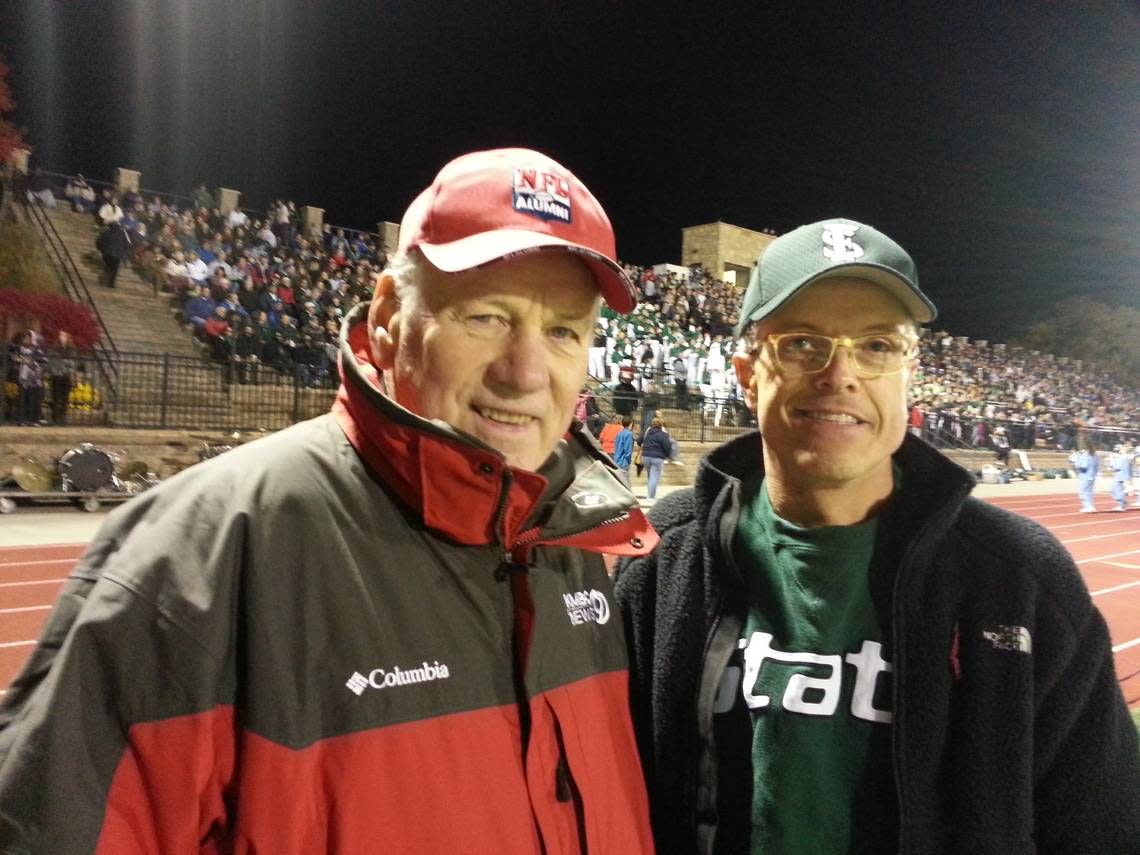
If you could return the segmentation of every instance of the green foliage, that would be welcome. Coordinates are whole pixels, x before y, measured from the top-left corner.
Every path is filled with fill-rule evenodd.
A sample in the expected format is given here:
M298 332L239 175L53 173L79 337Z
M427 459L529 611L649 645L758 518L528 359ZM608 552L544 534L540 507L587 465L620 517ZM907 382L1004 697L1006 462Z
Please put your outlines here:
M1140 327L1140 311L1127 307L1104 304L1085 297L1074 297L1056 304L1049 319L1040 321L1028 327L1016 342L1030 349L1089 361L1104 370L1115 371L1119 376L1140 373L1140 341L1135 333Z

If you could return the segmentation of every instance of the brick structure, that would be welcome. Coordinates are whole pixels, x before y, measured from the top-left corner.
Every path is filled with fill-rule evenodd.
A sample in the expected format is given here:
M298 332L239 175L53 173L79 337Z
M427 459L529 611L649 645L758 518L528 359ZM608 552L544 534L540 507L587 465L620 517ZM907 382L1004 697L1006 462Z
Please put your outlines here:
M756 231L718 221L713 223L689 227L682 229L682 252L681 263L685 266L699 264L712 275L727 281L735 280L736 284L744 287L760 253L777 235Z

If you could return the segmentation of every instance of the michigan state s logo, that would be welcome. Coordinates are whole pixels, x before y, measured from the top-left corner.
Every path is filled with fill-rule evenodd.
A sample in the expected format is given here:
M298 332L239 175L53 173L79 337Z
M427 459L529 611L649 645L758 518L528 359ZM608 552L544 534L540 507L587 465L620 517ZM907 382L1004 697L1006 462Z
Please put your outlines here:
M823 256L835 262L844 262L855 261L864 255L863 249L853 241L853 237L859 226L837 223L823 225L822 241L824 245Z

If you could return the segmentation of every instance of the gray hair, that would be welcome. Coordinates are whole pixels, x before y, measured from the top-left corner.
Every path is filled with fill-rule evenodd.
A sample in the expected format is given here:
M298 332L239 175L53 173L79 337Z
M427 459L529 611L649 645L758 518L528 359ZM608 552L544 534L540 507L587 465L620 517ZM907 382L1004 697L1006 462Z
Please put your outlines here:
M390 260L382 275L387 274L393 276L396 296L405 312L414 311L419 297L420 288L423 281L426 261L420 253L414 250L409 252L399 252Z
M423 283L426 270L430 264L419 250L399 252L391 258L381 275L387 274L393 276L395 287L395 293L405 315L417 311L421 287ZM600 290L594 302L594 314L596 318L603 302Z

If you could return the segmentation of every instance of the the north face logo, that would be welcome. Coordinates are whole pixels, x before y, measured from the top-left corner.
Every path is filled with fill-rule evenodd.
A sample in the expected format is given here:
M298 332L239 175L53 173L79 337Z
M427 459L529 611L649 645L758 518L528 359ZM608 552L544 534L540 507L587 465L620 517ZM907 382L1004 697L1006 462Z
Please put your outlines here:
M1022 626L1009 626L1001 625L982 632L983 638L990 641L994 649L1017 652L1032 654L1032 645L1031 636L1028 629Z
M824 225L822 239L824 245L823 256L836 263L854 261L864 256L864 250L852 240L858 226L840 223Z

